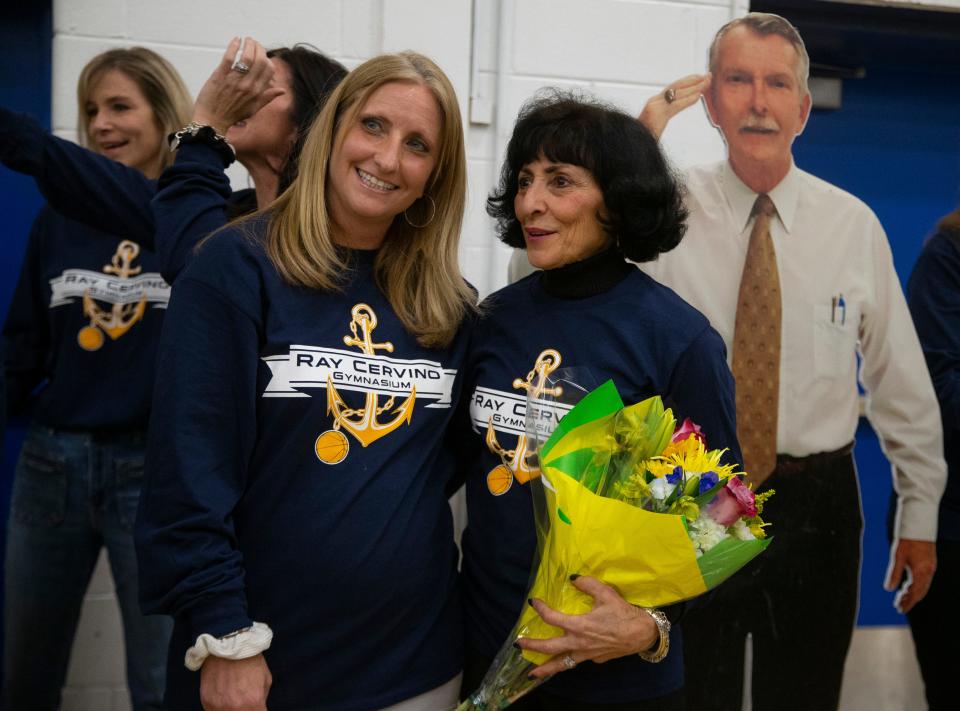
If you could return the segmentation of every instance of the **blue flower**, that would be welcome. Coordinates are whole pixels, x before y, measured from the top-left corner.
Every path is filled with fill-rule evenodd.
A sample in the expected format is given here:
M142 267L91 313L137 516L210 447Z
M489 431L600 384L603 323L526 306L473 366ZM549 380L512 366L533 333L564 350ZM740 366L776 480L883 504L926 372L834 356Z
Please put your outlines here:
M711 471L702 474L700 480L699 494L703 494L716 485L720 481L718 476L715 472Z
M682 481L683 477L684 471L680 465L676 466L671 474L666 475L666 479L668 483L675 485Z

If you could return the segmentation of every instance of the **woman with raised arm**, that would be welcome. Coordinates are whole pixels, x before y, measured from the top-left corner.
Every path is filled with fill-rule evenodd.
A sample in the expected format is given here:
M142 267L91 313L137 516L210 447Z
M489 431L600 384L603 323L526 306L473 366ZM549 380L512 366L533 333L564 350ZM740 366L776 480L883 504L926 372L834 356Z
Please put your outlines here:
M16 467L5 559L4 704L7 709L57 710L83 599L101 549L106 547L123 622L127 677L134 710L161 709L166 649L171 627L170 618L143 615L139 609L136 561L132 532L141 482L155 355L170 289L158 273L158 259L152 251L123 231L94 229L47 206L36 219L3 333L9 412L29 414L33 421ZM189 115L190 99L180 77L168 62L148 49L114 49L94 57L82 71L78 84L81 134L102 163L115 163L146 181L154 181L170 158L164 137Z
M178 134L177 146L191 146L170 171L197 171L192 215L180 210L178 215L195 229L179 232L175 243L162 234L155 240L155 218L150 205L158 190L158 175L149 176L104 156L93 141L84 141L87 149L43 131L31 118L0 108L0 160L9 168L31 175L49 204L60 213L91 227L123 234L158 253L161 273L170 284L188 260L197 241L234 217L266 206L294 177L302 139L325 98L347 72L342 65L309 46L300 44L268 51L250 38L232 40L218 65L201 90L195 107L165 129L163 140L165 152L168 134ZM231 192L224 169L235 159L249 171L254 188ZM212 126L210 131L199 131L202 125ZM175 161L165 157L164 165Z

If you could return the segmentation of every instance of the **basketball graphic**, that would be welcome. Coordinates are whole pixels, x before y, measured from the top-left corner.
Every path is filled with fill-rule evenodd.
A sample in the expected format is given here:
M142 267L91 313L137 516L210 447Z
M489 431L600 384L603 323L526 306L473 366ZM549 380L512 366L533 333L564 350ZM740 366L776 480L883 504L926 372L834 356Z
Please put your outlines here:
M79 330L77 337L78 344L85 350L90 351L95 351L101 348L104 342L104 336L101 330L94 326L86 326Z
M318 436L315 443L315 453L320 460L326 464L333 465L340 463L345 459L349 451L349 443L347 437L341 432L337 430L327 430Z
M507 467L501 464L497 466L488 473L487 480L488 490L495 496L499 496L505 493L511 488L513 481L513 475Z

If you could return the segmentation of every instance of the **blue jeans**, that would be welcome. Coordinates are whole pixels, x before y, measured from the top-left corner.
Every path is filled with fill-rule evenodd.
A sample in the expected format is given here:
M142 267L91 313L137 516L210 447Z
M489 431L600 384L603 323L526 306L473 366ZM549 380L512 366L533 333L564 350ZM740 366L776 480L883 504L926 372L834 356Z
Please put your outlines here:
M169 617L141 615L138 600L137 564L132 534L143 473L145 435L129 434L106 436L89 433L56 431L35 425L30 430L18 460L13 489L5 563L5 667L3 696L7 711L55 711L58 707L84 596L101 548L106 545L123 621L128 685L135 711L161 710L167 651L173 621ZM98 650L98 654L109 654L110 650Z

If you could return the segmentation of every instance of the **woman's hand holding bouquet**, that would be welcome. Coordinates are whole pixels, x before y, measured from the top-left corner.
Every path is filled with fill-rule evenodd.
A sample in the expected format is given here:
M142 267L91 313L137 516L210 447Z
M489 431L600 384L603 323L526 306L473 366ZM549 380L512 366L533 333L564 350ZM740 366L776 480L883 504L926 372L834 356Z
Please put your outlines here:
M672 413L657 396L626 408L611 381L587 394L561 421L538 450L539 476L532 483L538 538L538 565L528 596L531 602L522 612L512 634L494 660L481 686L459 709L503 709L556 672L573 667L579 660L569 654L571 648L590 649L589 659L599 662L649 647L657 640L658 627L644 608L658 607L693 598L723 582L769 545L761 515L764 502L773 492L755 496L733 464L721 464L723 451L707 450L704 434L688 419L678 429ZM623 639L611 638L602 619L610 614L623 622ZM528 402L528 415L538 405Z

